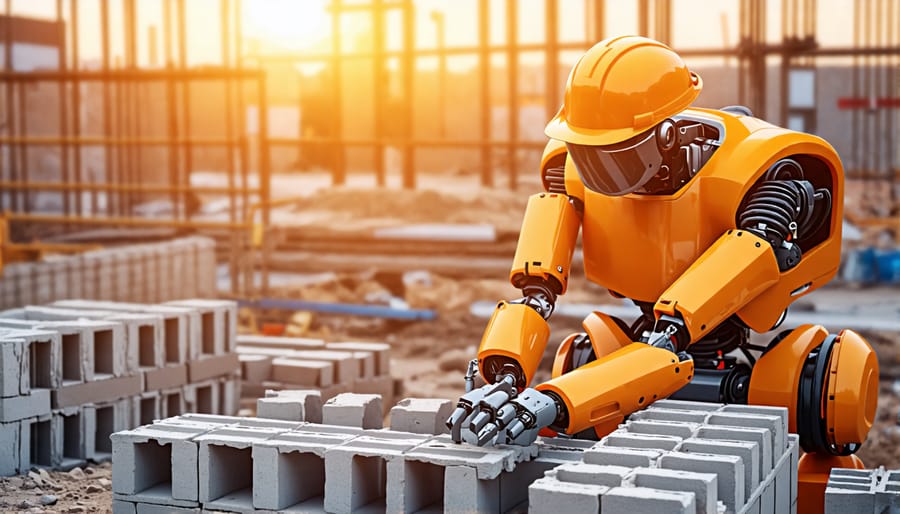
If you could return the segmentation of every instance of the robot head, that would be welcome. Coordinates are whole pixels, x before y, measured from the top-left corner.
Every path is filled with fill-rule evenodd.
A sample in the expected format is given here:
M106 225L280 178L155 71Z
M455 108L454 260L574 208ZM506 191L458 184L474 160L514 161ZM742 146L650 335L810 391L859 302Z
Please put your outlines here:
M678 55L662 43L642 37L628 36L602 41L586 52L576 64L568 78L563 107L544 130L548 136L565 142L585 185L596 192L609 195L623 195L638 189L660 171L666 153L676 147L675 125L669 118L687 108L700 92L702 83L698 75L690 71Z

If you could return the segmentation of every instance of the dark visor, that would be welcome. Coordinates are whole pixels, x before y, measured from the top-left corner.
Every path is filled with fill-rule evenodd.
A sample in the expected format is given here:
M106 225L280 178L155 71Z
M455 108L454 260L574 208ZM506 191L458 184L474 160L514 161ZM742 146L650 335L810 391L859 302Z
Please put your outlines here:
M613 196L628 194L638 189L645 184L658 172L662 159L655 140L655 132L650 130L616 145L601 146L579 145L570 143L566 144L568 151L585 186L598 193Z

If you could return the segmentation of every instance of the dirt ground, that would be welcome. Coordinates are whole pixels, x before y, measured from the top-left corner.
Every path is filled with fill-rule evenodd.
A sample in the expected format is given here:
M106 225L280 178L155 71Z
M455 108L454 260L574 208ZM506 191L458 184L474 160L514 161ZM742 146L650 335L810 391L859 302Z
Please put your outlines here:
M0 511L5 512L66 513L110 512L112 503L111 484L111 466L108 462L67 471L52 471L38 470L29 472L26 476L0 478Z

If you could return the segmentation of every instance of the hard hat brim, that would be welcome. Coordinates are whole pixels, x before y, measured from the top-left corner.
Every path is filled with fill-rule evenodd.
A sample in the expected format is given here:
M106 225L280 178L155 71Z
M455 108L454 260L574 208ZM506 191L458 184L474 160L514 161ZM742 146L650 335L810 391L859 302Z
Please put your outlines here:
M602 146L619 143L648 130L664 119L690 107L702 89L702 81L699 76L691 72L694 83L680 98L659 110L670 113L665 115L661 112L651 113L647 119L650 123L629 127L610 129L592 129L580 127L574 127L567 123L565 108L561 108L554 118L545 127L545 135L551 138L574 144Z

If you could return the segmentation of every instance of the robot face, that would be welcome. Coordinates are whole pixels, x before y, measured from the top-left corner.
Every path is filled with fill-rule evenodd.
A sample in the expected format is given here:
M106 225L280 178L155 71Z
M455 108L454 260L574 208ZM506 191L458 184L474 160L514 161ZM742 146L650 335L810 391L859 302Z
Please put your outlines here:
M581 145L570 143L565 144L584 185L592 191L609 196L621 196L638 190L660 171L663 161L660 145L669 146L674 144L669 140L675 136L667 133L659 134L660 125L620 143L602 146ZM674 134L674 124L671 130Z

